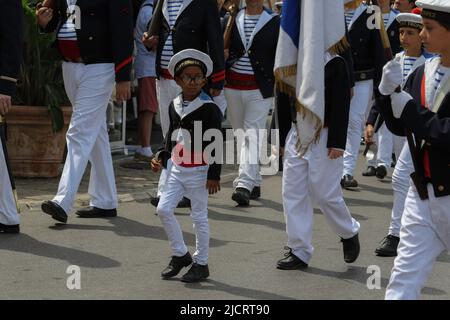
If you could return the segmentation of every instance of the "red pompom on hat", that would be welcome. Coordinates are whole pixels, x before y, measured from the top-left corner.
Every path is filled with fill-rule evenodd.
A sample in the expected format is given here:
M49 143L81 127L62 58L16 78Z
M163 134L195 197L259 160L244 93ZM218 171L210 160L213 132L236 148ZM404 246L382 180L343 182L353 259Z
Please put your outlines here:
M422 8L419 8L418 7L414 8L411 12L411 13L421 15L422 11Z

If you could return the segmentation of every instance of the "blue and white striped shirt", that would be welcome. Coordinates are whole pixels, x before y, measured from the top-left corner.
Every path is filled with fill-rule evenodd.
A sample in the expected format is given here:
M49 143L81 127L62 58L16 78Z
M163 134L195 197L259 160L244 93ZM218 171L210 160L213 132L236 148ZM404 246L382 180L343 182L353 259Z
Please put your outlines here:
M355 12L355 10L352 10L345 13L345 18L347 26L347 28L350 24L354 16Z
M76 30L75 19L77 18L75 14L73 6L75 5L77 0L67 0L68 10L72 9L71 15L62 26L57 35L58 40L71 40L76 41L77 39Z
M387 25L389 21L390 15L390 13L387 13L382 15L383 16L383 20L385 28L387 28Z
M413 57L405 56L403 63L403 78L405 82L414 65L418 58L417 57Z
M238 73L243 74L253 75L254 73L247 51L231 68L231 70ZM245 40L248 46L248 44L255 28L259 20L260 15L245 15L244 23Z
M164 69L168 69L168 67L170 60L174 54L173 50L172 35L171 31L165 43L162 51L161 58L160 66ZM183 0L167 0L167 3L169 15L169 24L171 30L174 27L176 20L183 3Z

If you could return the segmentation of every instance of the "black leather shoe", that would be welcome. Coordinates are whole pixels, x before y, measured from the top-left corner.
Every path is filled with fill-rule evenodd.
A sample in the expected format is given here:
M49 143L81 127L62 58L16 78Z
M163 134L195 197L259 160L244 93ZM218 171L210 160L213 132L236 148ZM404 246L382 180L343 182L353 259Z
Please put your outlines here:
M174 256L172 256L171 261L170 261L168 266L162 271L161 276L165 279L167 279L175 276L180 272L183 267L185 267L189 266L192 262L192 258L189 252L187 252L184 256L180 257Z
M341 241L343 244L344 261L347 263L351 263L355 261L358 257L360 252L360 246L358 234L357 234L351 238L347 239L342 239L341 237Z
M47 214L51 215L53 219L63 223L67 223L67 215L63 208L61 207L56 203L52 201L44 201L41 206L42 211Z
M376 174L376 168L372 166L368 166L365 171L363 171L362 175L365 176L375 176Z
M376 177L379 179L383 179L385 178L387 174L387 170L385 166L383 165L381 165L376 168Z
M95 207L88 207L90 208L81 209L75 212L81 218L103 218L116 217L117 215L117 210L115 209L103 209Z
M202 265L195 263L193 263L193 264L186 274L182 276L181 280L182 282L191 283L199 282L209 277L209 270L208 265Z
M189 199L185 197L183 197L179 202L177 206L177 208L191 208L191 203L190 199Z
M397 256L397 249L399 242L400 238L396 236L391 235L387 235L383 240L381 244L378 248L376 248L375 252L377 256L386 257L392 257Z
M347 174L346 175L345 174L341 180L341 187L346 188L354 188L358 187L358 183L351 175Z
M254 200L255 200L261 197L261 190L260 186L254 186L250 194L249 199Z
M281 259L277 262L277 269L286 270L304 269L308 267L308 265L299 258L292 253L292 249L288 247L285 247L285 249L289 250L289 251L285 253L285 258Z
M250 195L250 191L244 188L236 188L232 195L232 200L236 201L239 204L237 205L247 206L249 205Z
M160 197L152 197L150 201L151 204L155 207L157 207L159 203Z
M1 233L8 234L16 234L20 233L20 226L19 224L15 225L7 225L0 223L0 235Z

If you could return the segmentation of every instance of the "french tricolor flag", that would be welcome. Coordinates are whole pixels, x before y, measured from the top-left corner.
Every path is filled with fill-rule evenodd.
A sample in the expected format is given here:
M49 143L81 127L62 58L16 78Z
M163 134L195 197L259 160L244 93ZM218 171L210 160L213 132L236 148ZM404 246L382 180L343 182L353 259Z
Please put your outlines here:
M281 26L274 68L278 89L295 98L297 111L298 151L300 157L305 154L311 144L318 140L323 125L325 104L324 90L325 92L324 73L325 65L332 55L329 50L345 37L344 0L283 0Z

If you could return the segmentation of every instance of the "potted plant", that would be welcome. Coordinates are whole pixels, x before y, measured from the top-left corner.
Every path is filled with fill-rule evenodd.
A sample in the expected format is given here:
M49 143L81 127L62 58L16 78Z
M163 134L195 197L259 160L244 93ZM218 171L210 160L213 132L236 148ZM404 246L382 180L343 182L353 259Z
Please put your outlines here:
M36 0L22 0L25 18L25 41L24 58L19 79L17 95L14 100L14 105L6 117L7 125L8 142L7 142L12 169L15 176L22 177L57 177L61 173L65 147L65 138L71 114L71 107L61 107L70 105L66 96L62 78L61 63L56 51L52 46L55 36L51 34L42 34L37 27L35 9Z

